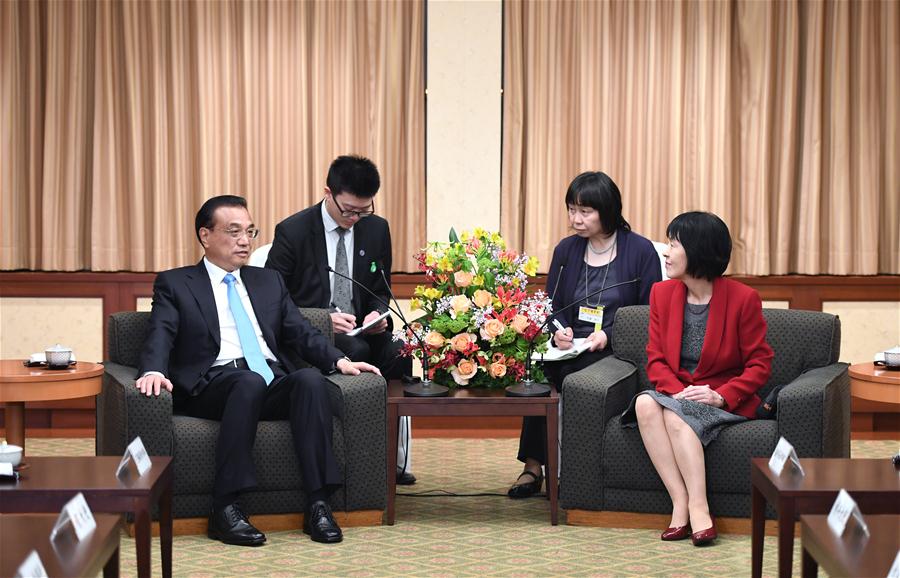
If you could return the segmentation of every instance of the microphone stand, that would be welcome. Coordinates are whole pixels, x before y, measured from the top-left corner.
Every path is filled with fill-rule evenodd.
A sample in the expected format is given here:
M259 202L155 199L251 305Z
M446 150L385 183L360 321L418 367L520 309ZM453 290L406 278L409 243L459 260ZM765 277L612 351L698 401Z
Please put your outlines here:
M399 307L399 305L395 308L367 287L353 278L339 273L329 266L326 270L349 281L366 292L381 304L385 306L402 320L404 329L408 329L414 337L422 352L422 362L424 377L419 383L406 386L404 390L404 396L427 397L436 397L447 396L449 392L448 387L435 384L429 379L428 354L427 348L417 332L412 329ZM390 295L396 304L396 300L387 281L382 267L381 271Z
M429 378L429 357L427 348L414 330L412 332L420 346L422 353L423 378L416 383L410 384L404 387L404 395L411 397L440 397L449 395L449 388L445 386L436 384ZM398 311L399 318L403 321L405 329L410 327L402 313L399 305L387 279L383 267L379 267L383 279L390 296L394 303Z
M507 397L537 397L548 396L550 393L550 387L545 384L536 384L532 378L531 371L533 348L534 350L534 338L529 342L529 346L525 363L525 374L523 380L519 383L505 388ZM600 294L607 290L634 283L640 282L640 276L636 278L604 287L590 293L583 298L573 302L548 315L544 322L540 327L535 337L540 334L552 319L557 315L579 304L582 300L591 298Z

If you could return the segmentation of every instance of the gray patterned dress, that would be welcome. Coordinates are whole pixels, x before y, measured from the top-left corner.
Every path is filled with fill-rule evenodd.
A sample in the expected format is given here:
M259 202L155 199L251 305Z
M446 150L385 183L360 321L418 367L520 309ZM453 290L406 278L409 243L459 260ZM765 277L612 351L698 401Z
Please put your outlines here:
M622 417L622 427L637 427L635 408L636 398L641 395L649 395L662 406L678 414L695 432L704 446L714 440L725 425L745 421L746 418L707 404L686 400L678 400L668 395L652 390L645 390L635 395ZM709 312L709 305L698 305L685 303L680 365L693 374L699 363Z

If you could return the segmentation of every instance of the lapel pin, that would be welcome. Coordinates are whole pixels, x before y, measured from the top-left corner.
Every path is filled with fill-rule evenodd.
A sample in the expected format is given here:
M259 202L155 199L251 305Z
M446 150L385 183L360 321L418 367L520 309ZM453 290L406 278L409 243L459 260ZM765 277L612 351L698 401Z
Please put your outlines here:
M361 249L359 252L359 256L365 256L365 251Z

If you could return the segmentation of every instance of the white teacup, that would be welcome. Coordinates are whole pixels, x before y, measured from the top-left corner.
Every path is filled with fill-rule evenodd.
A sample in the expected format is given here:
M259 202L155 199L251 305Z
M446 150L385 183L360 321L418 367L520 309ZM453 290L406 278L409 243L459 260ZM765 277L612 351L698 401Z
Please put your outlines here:
M884 357L884 365L888 366L893 368L900 367L900 352L894 351L886 351L883 353Z
M72 349L58 344L46 349L45 354L48 367L52 369L63 369L68 367L72 357Z
M0 462L11 463L14 468L21 463L23 452L23 448L19 446L10 444L3 442L0 446Z

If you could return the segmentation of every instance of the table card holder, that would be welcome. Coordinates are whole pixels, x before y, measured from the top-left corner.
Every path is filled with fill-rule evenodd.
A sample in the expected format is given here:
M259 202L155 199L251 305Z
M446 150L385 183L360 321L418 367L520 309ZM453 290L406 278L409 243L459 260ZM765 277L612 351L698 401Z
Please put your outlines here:
M788 460L798 469L802 477L806 475L800 463L799 459L793 446L782 436L779 440L768 463L769 468L778 476L780 476L784 467Z
M869 530L856 503L845 489L841 489L831 509L827 518L827 522L829 527L838 537L842 536L846 529L847 523L851 516L855 518L866 537L870 535Z
M0 476L5 476L9 478L14 478L14 472L13 465L8 462L0 462Z
M48 574L42 563L39 555L36 550L32 550L16 571L15 578L48 578Z
M83 494L79 492L78 494L65 504L51 532L50 537L51 541L55 540L63 528L71 523L78 541L82 540L96 529L96 522Z
M124 455L117 468L116 473L117 477L121 476L127 469L128 463L133 460L138 471L139 476L143 476L153 466L139 435L126 448Z
M900 549L898 552L888 573L887 578L900 578Z

